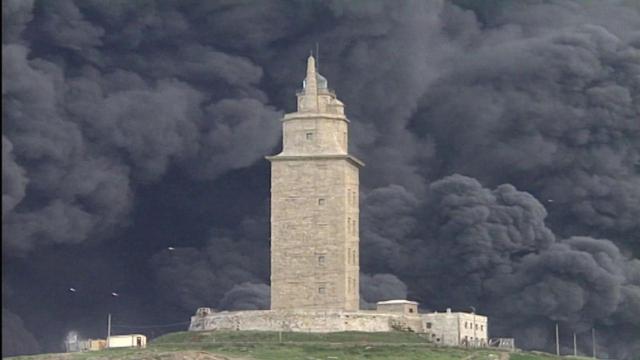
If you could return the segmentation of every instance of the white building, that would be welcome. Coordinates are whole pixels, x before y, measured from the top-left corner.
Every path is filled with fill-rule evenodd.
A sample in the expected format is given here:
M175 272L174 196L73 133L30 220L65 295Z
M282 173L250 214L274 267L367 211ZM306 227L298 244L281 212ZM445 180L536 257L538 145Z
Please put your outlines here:
M424 324L425 332L429 334L431 341L437 344L453 346L463 346L482 347L487 346L488 338L487 317L473 313L455 312L451 312L450 308L444 313L433 312L433 313L421 314Z
M118 335L110 336L107 340L107 348L117 348L130 347L145 348L147 340L145 335L137 334L129 334L125 335Z
M407 315L418 316L418 302L412 301L402 299L400 300L395 300L381 301L377 302L376 307L376 311L382 313L401 313Z

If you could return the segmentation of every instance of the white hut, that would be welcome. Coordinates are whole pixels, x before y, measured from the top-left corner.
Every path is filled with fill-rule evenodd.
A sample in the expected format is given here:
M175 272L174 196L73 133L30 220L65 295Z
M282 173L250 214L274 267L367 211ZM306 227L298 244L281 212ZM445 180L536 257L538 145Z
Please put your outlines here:
M145 348L147 341L146 336L141 334L129 334L125 335L114 335L110 336L107 340L107 348L117 348L130 347Z

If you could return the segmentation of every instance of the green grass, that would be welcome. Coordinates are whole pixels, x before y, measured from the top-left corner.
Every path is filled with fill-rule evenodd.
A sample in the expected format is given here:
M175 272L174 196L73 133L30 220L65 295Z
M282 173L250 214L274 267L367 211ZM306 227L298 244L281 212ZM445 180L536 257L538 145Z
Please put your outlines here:
M481 349L476 350L450 347L438 347L426 342L425 338L419 334L399 332L380 333L344 332L322 334L316 333L308 333L241 331L218 331L214 332L182 332L167 334L151 341L146 349L110 349L97 352L91 352L67 354L54 354L12 358L16 360L94 360L121 359L126 360L167 359L178 353L188 356L188 352L201 351L228 356L233 359L278 360L455 360L503 360L508 358L506 353L497 350ZM529 353L511 353L511 360L550 360L554 357Z
M329 343L415 343L426 344L426 336L413 333L396 332L378 333L356 332L316 333L284 332L280 333L276 332L258 331L217 331L215 332L180 332L168 334L160 337L153 340L153 344L179 343L192 342L200 343L221 342L225 342L240 343L244 342L259 343L279 343L281 339L282 342Z

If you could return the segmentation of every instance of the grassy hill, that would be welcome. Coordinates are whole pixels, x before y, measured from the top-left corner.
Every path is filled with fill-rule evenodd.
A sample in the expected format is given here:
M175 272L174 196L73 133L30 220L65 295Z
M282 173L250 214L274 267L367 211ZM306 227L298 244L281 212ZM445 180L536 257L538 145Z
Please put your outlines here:
M140 360L181 360L185 359L204 360L346 360L416 360L420 359L439 360L459 359L465 360L550 360L556 357L542 354L524 353L510 353L498 350L480 349L475 350L449 347L438 347L426 342L425 338L418 334L398 332L378 333L345 332L324 334L310 333L292 333L237 331L219 331L215 332L181 332L168 334L152 340L146 349L112 349L95 352L64 354L55 354L15 357L10 359L17 360L96 360L117 359Z

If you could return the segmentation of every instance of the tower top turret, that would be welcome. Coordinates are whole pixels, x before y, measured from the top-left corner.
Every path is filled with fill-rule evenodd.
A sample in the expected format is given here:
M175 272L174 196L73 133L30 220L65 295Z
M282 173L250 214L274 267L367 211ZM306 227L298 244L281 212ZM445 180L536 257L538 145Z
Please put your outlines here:
M303 82L302 91L298 92L298 112L306 112L344 114L343 105L336 97L335 93L329 89L327 79L318 73L315 58L311 54L307 60L307 67L306 76Z

